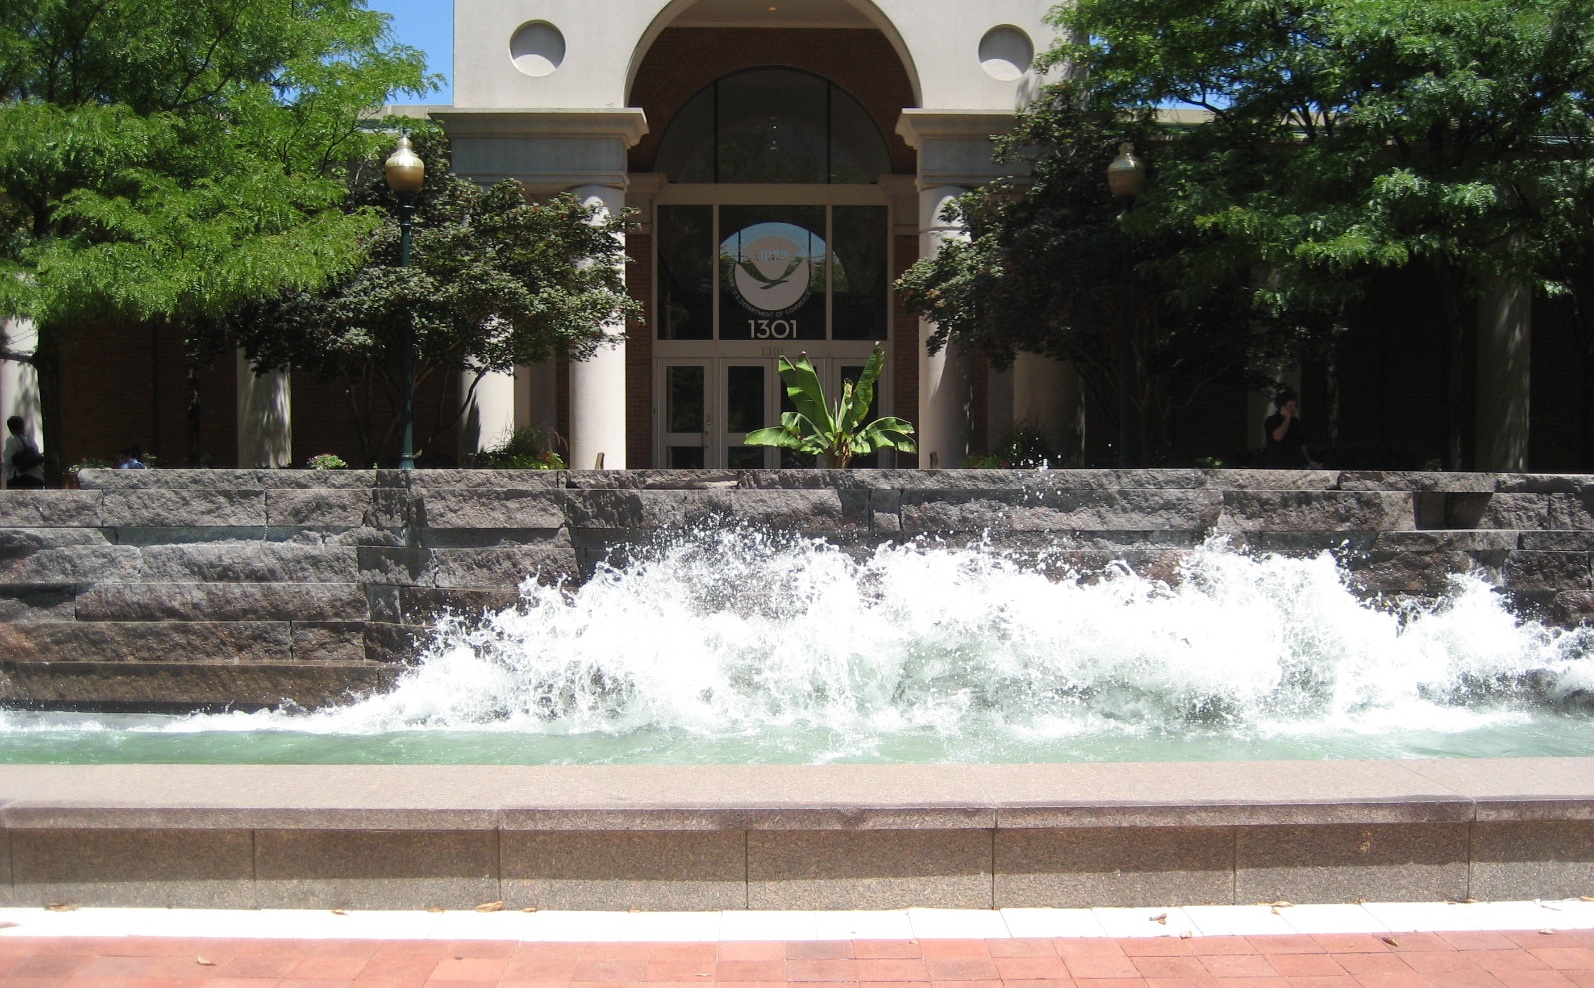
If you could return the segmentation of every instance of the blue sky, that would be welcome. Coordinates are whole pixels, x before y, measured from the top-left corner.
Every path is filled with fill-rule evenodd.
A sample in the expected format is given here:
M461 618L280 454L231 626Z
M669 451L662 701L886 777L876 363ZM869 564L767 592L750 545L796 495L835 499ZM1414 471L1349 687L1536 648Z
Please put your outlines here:
M369 8L393 15L392 26L400 42L422 50L426 53L429 69L446 77L443 89L426 97L424 102L436 104L452 103L453 0L368 0Z

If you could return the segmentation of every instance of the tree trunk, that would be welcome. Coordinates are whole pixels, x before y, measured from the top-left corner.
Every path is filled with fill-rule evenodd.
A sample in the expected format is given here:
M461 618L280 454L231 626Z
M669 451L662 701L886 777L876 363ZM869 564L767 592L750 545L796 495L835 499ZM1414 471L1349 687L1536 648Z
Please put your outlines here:
M187 435L187 456L186 465L192 469L201 466L201 398L198 363L191 357L186 360L188 392L188 402L186 415Z

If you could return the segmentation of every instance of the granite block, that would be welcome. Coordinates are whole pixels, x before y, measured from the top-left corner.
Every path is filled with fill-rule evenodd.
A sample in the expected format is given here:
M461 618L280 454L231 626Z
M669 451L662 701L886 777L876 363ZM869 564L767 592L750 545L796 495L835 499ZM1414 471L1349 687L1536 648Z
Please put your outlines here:
M14 903L31 906L62 903L90 906L128 906L238 909L255 907L251 833L247 830L202 829L119 830L107 829L35 830L10 830Z
M34 528L0 527L0 559L26 555L43 550L79 546L105 546L111 544L105 533L97 528Z
M1594 555L1588 552L1560 552L1519 550L1507 556L1504 568L1505 585L1512 589L1549 589L1561 591L1588 590L1594 589L1594 571L1591 567L1591 559Z
M2 490L0 494L0 527L15 528L92 528L101 525L101 494L91 491L29 490Z
M1413 497L1407 493L1382 491L1259 491L1227 490L1222 493L1223 505L1217 526L1220 531L1363 531L1375 532L1411 530L1417 528Z
M565 524L565 494L560 490L468 489L432 489L425 491L420 503L417 521L429 528L557 530Z
M292 656L287 621L189 622L103 622L77 621L28 624L0 624L0 657L12 662L123 661L163 661L175 656L205 657L235 662L263 662L286 661Z
M373 505L372 492L368 489L335 490L319 489L269 490L266 495L266 509L267 525L275 527L357 528L370 524Z
M1436 598L1446 593L1451 587L1451 575L1475 573L1486 579L1498 580L1505 553L1498 554L1499 559L1479 559L1476 554L1456 551L1450 552L1380 551L1352 556L1342 561L1352 577L1351 582L1361 594L1413 594Z
M1557 899L1588 895L1594 887L1594 820L1538 820L1528 821L1477 822L1473 827L1470 896L1482 900Z
M1496 484L1496 490L1502 493L1583 493L1587 491L1590 477L1586 474L1493 474Z
M575 529L639 529L684 528L707 523L738 521L800 532L861 534L866 531L869 518L867 497L860 493L843 496L844 492L831 489L769 489L743 490L717 489L694 491L660 490L571 491L568 504L570 526Z
M365 621L316 621L306 622L295 619L290 626L292 657L295 663L362 663L366 660L365 649Z
M1519 539L1526 537L1510 530L1428 530L1377 533L1370 548L1376 551L1425 552L1464 552L1479 553L1508 552L1519 548ZM1590 533L1586 546L1572 546L1567 548L1583 548L1594 551L1594 533ZM1538 548L1559 548L1547 545Z
M554 490L565 486L566 471L545 470L509 469L420 469L408 472L392 470L381 471L378 475L379 482L396 486L405 486L411 490L428 495L435 490L455 491L462 490L512 490L521 491ZM611 477L628 472L624 471L605 471L598 475Z
M1337 487L1342 490L1371 490L1452 493L1492 493L1498 488L1498 476L1490 473L1456 473L1425 471L1368 471L1349 470L1340 472Z
M371 619L383 623L416 625L428 628L444 615L478 616L503 611L517 606L521 598L517 589L489 589L402 587L372 585L367 587Z
M437 587L485 588L505 590L515 588L528 579L544 584L553 584L577 579L580 573L576 550L572 548L530 545L504 548L431 549L432 581Z
M563 486L575 490L726 490L740 487L779 486L748 483L746 478L753 475L776 473L780 471L743 471L716 469L687 470L679 469L639 469L622 471L569 470L562 473ZM830 485L818 483L811 486L821 487Z
M78 598L75 612L79 621L317 621L364 620L368 602L361 586L354 583L232 583L107 583L87 588Z
M537 907L545 909L706 911L747 908L747 837L742 831L632 831L626 832L506 831L501 834L502 891L507 908Z
M371 504L366 519L367 524L375 528L390 530L403 530L412 526L420 516L419 497L404 487L377 487L371 491Z
M1273 490L1332 490L1340 488L1341 475L1334 470L1230 469L1200 470L1199 486L1204 489Z
M1515 535L1521 549L1533 551L1569 551L1594 552L1594 531L1544 531L1540 532L1501 533Z
M258 541L224 541L199 544L169 544L144 546L140 551L136 582L157 583L355 583L361 579L357 547L295 544Z
M83 545L48 549L16 555L0 554L0 584L48 584L85 583L132 578L138 571L141 553L135 547L112 545Z
M1236 831L1235 858L1235 902L1351 902L1361 899L1380 901L1441 901L1467 898L1468 823L1403 824L1239 827Z
M431 637L429 628L408 624L394 624L372 620L366 622L364 627L365 647L365 659L370 662L399 667L417 661Z
M100 494L100 525L104 527L160 527L183 528L202 526L265 526L267 522L265 494L263 490L234 489L184 490L107 490Z
M0 660L0 703L58 708L85 707L164 712L203 709L259 709L291 702L305 709L346 702L352 697L390 688L402 668L365 662L352 663L318 662L266 663L76 661L20 662Z
M469 908L501 899L498 868L498 834L494 831L262 830L255 831L256 900L259 908L349 908L368 909Z
M1118 491L1035 492L1014 506L1010 523L1016 531L1206 531L1217 521L1222 496L1211 491L1122 490Z
M913 491L902 494L900 515L902 531L909 534L962 532L975 533L1012 530L1016 513L1015 501L1023 495L1000 491L968 492L938 492L931 494Z
M1545 527L1553 529L1577 531L1594 531L1594 512L1591 512L1587 494L1550 494L1548 498L1548 515Z
M1214 903L1228 904L1234 901L1234 830L1220 827L1111 827L1105 828L1033 829L998 829L995 846L995 908L1184 905Z
M75 606L78 588L76 584L35 586L0 585L0 623L23 624L40 622L71 621L75 619Z
M408 547L362 546L357 549L359 579L366 582L396 585L433 585L432 550L412 546Z
M234 469L162 469L143 471L128 471L105 468L79 470L78 481L80 488L88 490L140 491L147 490L209 490L213 491L295 489L356 489L373 487L378 473L372 470L305 470L256 468Z
M747 906L753 909L894 909L912 906L938 908L992 908L991 830L967 829L908 831L752 831L748 833L747 865L748 879Z
M1511 494L1501 493L1479 499L1475 502L1456 496L1449 498L1448 515L1452 528L1506 529L1515 530L1537 530L1551 527L1549 494Z

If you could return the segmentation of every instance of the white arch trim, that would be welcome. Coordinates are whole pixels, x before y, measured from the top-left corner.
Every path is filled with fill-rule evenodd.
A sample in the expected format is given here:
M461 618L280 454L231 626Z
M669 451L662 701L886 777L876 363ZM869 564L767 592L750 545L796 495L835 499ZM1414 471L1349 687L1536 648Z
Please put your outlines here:
M885 36L895 52L908 76L915 106L922 106L923 98L920 77L909 48L893 22L872 0L843 0L869 20ZM642 35L632 55L627 71L625 90L627 100L633 102L632 93L637 74L643 61L660 34L700 0L671 0L659 12Z

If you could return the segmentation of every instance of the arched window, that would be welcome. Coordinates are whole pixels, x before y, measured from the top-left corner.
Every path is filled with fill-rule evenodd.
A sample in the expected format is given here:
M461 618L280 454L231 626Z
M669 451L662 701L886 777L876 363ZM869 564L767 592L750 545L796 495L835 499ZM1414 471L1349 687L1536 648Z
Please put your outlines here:
M873 119L855 98L824 78L798 69L774 67L744 70L719 79L692 97L677 113L660 143L654 168L676 183L728 183L869 184L891 170L887 145Z

